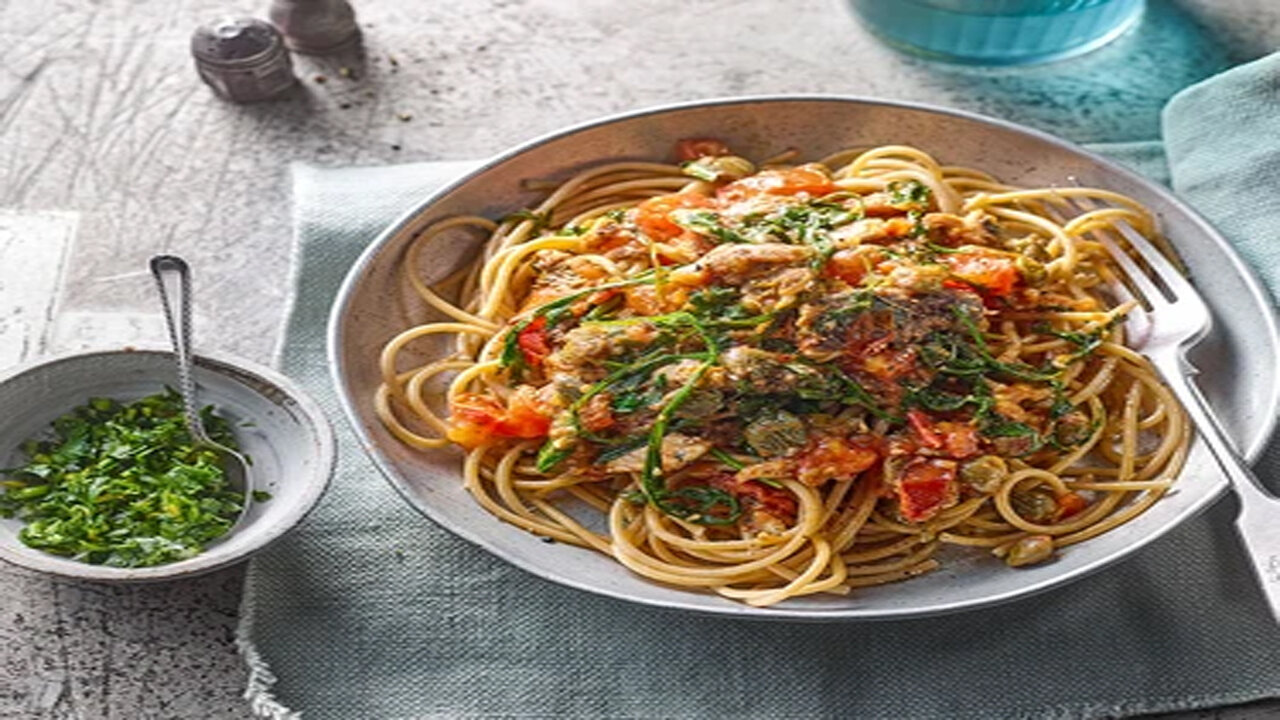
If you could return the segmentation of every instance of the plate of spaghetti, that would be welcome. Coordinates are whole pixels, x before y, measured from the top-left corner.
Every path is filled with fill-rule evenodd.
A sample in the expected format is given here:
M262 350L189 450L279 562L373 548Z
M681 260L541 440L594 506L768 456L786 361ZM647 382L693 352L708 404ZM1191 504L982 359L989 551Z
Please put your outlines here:
M715 101L633 114L565 131L514 150L428 199L374 242L350 273L332 315L330 347L337 384L349 414L381 468L412 503L444 526L537 575L580 588L645 603L738 615L819 619L908 617L986 605L1053 587L1125 556L1206 506L1225 486L1177 403L1127 331L1126 316L1141 311L1122 286L1098 238L1123 223L1173 247L1217 311L1218 326L1203 360L1209 393L1244 447L1254 452L1272 430L1277 402L1275 322L1260 285L1214 232L1166 191L1127 171L1046 135L958 112L841 98L776 98Z

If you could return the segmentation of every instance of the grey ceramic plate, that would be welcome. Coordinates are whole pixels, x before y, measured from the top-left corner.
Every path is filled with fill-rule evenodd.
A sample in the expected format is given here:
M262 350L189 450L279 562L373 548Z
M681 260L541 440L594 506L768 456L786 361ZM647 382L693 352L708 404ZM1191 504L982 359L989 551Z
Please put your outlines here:
M578 168L616 158L665 159L679 138L709 136L723 139L740 154L760 159L791 147L812 159L845 147L899 143L916 145L948 163L982 168L1010 182L1030 186L1065 185L1072 179L1127 194L1154 210L1216 312L1216 329L1196 352L1206 391L1238 443L1252 456L1259 451L1275 424L1280 383L1275 362L1278 348L1275 318L1257 280L1218 234L1168 191L1119 166L1057 138L1001 121L938 108L843 97L772 97L717 100L655 109L602 120L544 137L503 154L428 198L374 241L350 272L331 315L329 348L334 378L350 420L376 462L407 500L441 525L535 575L582 589L640 603L736 616L803 619L893 619L953 611L1010 600L1056 586L1121 559L1204 508L1222 492L1226 483L1198 442L1175 491L1137 519L1101 537L1066 550L1056 562L1014 572L982 552L950 551L942 570L910 581L857 591L848 597L805 597L767 608L752 608L711 595L654 584L632 575L606 556L559 544L551 545L495 519L473 502L462 486L456 451L420 452L400 444L379 425L371 401L379 381L377 362L380 346L400 330L430 315L411 300L396 270L409 241L427 225L451 215L476 213L497 218L537 199L520 188L524 178L563 178ZM431 261L440 269L471 250L467 240L443 243Z

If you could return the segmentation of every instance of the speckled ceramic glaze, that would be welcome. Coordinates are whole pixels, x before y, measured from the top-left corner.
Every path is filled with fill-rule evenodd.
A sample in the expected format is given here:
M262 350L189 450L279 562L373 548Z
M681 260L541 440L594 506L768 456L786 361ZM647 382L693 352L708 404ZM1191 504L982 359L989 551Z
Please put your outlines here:
M194 558L155 567L128 569L91 565L26 547L18 540L19 520L0 520L0 558L27 568L82 579L106 581L157 581L196 575L241 561L297 524L315 504L328 484L336 454L332 430L319 407L277 372L254 364L215 355L195 356L194 376L200 405L212 404L229 421L243 452L252 459L251 487L271 493L271 499L253 503L247 516L227 536L215 542ZM170 352L150 349L132 349L68 355L6 372L0 382L0 468L19 464L21 442L46 432L51 421L96 396L128 401L159 392L166 386L176 387L175 365Z
M603 554L559 544L548 544L487 514L463 489L458 451L416 451L396 441L377 421L372 402L379 380L378 357L381 346L403 328L432 319L431 312L415 301L398 273L408 243L428 225L451 215L476 214L499 217L538 199L521 188L522 179L563 178L586 165L624 158L659 160L668 158L675 139L706 136L722 138L742 156L762 158L793 147L805 158L817 158L845 147L905 143L920 147L947 163L979 167L1013 183L1031 186L1068 185L1072 180L1125 193L1153 209L1216 312L1216 330L1195 352L1205 390L1237 441L1251 456L1259 451L1275 424L1278 391L1276 322L1257 280L1214 230L1163 188L1111 162L1054 137L997 120L943 109L849 98L779 97L718 100L640 112L568 129L512 150L428 198L374 241L352 269L334 307L330 327L330 352L335 382L356 431L382 470L413 505L447 528L534 574L574 587L647 604L740 616L803 619L884 619L910 617L983 606L1051 588L1123 558L1204 508L1222 492L1226 483L1203 447L1197 442L1176 490L1135 520L1096 539L1067 549L1052 563L1013 571L983 552L951 549L943 557L943 569L907 582L859 590L846 597L822 596L794 599L769 608L753 608L709 594L671 588L640 579ZM475 249L474 237L444 236L425 271L437 277ZM424 356L444 351L443 346L425 343L413 349Z

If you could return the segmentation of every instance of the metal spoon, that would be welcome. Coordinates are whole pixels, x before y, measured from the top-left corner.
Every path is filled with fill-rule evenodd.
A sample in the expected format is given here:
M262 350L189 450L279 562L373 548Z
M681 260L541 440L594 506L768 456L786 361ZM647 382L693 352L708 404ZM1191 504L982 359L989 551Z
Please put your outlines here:
M177 366L179 389L184 405L184 417L189 433L196 443L214 451L219 455L228 485L243 495L242 506L233 526L243 521L249 510L252 500L252 488L248 461L242 454L215 441L208 435L199 414L192 368L191 278L188 264L180 257L169 255L151 257L150 268L158 287ZM176 282L177 293L171 295L169 288L170 282Z

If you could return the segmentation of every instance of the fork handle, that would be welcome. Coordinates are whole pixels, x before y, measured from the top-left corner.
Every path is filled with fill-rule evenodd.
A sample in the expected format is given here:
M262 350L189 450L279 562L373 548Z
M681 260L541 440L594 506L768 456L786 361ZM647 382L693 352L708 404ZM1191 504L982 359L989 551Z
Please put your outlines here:
M1237 450L1191 375L1194 371L1180 353L1151 358L1183 405L1223 472L1227 475L1240 504L1240 511L1234 523L1245 547L1258 580L1275 618L1280 622L1280 522L1276 521L1280 505L1264 487Z

